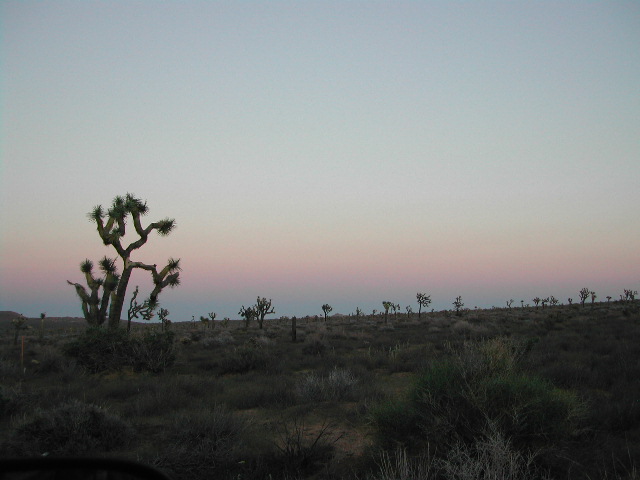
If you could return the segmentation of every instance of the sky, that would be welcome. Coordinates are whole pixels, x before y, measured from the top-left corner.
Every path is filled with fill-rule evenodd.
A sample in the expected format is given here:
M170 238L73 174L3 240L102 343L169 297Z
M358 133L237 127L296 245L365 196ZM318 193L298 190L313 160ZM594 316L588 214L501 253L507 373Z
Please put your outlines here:
M159 300L174 322L212 313L237 319L240 307L254 304L257 296L271 298L277 316L321 315L325 302L337 313L382 310L382 300L417 307L416 292L430 294L436 310L449 309L458 295L470 309L553 295L564 302L586 286L603 299L640 286L640 3L636 1L193 1L7 1L0 2L0 308L32 316L81 316L80 300L66 281L83 282L79 262L116 254L102 243L86 214L97 204L107 208L115 196L131 193L149 203L145 224L168 217L176 220L177 228L167 238L154 235L131 259L161 265L170 257L182 259L181 286L163 291ZM129 293L138 285L144 295L151 290L150 276L139 272L131 278Z

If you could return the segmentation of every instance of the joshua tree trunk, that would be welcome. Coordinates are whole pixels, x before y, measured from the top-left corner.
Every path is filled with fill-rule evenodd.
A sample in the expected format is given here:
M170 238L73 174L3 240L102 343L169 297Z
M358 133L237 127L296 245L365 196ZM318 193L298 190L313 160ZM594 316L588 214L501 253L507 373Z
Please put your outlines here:
M124 269L116 291L110 307L108 323L109 328L117 328L119 324L124 304L125 297L132 270L131 266Z

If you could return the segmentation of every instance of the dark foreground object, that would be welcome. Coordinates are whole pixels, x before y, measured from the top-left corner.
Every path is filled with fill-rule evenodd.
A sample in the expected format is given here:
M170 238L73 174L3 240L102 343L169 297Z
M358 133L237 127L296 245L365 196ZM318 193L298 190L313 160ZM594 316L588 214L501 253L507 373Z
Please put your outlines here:
M167 476L153 468L139 463L124 460L97 458L53 458L40 457L36 458L0 460L0 480L170 480Z

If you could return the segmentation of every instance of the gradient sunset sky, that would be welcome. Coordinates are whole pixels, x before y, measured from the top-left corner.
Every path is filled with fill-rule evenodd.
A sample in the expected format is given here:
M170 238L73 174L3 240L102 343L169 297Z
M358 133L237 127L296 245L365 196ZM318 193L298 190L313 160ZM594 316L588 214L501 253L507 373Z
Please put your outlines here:
M330 303L334 313L380 310L384 299L416 308L415 292L431 293L434 309L448 309L459 294L467 307L505 306L505 301L553 295L565 302L583 287L617 298L626 287L640 290L640 2L398 1L4 1L0 5L0 179L0 310L12 310L28 316L81 316L80 303L67 280L82 282L79 262L115 254L102 244L86 215L97 203L107 207L115 196L130 192L148 201L150 212L145 223L172 216L178 228L166 239L155 235L132 259L161 265L170 257L182 258L182 286L162 292L160 301L175 322L211 312L234 318L259 295L273 299L277 316L322 314L321 304ZM129 285L150 292L148 275L136 274Z

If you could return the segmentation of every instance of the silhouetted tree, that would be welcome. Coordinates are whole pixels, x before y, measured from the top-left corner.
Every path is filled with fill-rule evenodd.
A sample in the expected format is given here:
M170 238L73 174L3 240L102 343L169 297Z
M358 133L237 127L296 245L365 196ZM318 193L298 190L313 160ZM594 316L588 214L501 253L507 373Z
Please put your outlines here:
M464 305L461 296L458 296L453 303L454 307L455 307L456 315L460 316L461 314L461 310Z
M579 293L580 301L581 304L584 308L585 304L584 306L586 299L590 296L591 290L585 287L586 288L582 288Z
M388 323L388 315L389 309L393 307L394 311L395 309L395 304L392 302L387 301L383 301L382 303L385 311L384 314L384 320L385 324Z
M431 302L431 298L430 295L426 295L425 293L417 293L416 296L417 301L419 305L419 310L418 314L419 320L421 317L421 311L422 307L427 308Z
M258 295L256 303L253 307L255 314L255 318L257 319L260 330L263 326L264 319L266 315L275 313L275 311L272 307L272 299L267 300L265 297L259 297Z
M251 307L246 308L243 304L239 312L239 313L245 320L245 329L249 328L250 321L256 317L256 313L254 309Z
M122 275L117 273L116 260L105 257L98 263L103 276L97 279L93 274L93 263L87 259L81 263L81 270L85 276L90 293L80 284L67 281L74 287L81 300L83 313L89 324L100 325L106 320L108 311L108 324L110 328L117 328L120 321L129 280L134 269L141 269L151 272L154 287L149 296L149 304L156 304L160 292L167 286L172 287L178 286L180 282L179 275L180 266L179 259L170 258L165 267L158 271L157 265L133 261L131 257L132 253L146 244L150 234L155 231L162 236L168 235L175 227L175 220L167 218L143 227L140 218L148 213L148 204L128 193L125 197L119 196L115 197L110 208L106 212L101 205L96 206L88 215L89 219L96 224L98 234L105 245L112 245L122 261ZM126 233L127 222L130 218L138 238L125 247L122 242Z
M326 323L328 314L329 313L334 309L328 304L325 304L321 306L324 313L324 318Z

